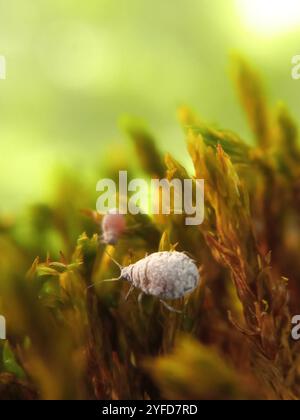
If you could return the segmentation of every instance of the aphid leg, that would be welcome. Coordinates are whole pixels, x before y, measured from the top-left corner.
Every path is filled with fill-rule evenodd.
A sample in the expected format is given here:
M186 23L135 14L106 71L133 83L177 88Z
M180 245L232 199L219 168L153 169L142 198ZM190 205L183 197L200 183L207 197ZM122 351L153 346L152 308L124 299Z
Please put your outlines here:
M125 297L125 301L127 301L130 295L134 289L134 285L132 283L131 285L128 292Z
M179 313L177 314L182 314L182 311L178 310L177 310L171 306L169 305L164 301L160 299L160 301L166 309L167 308L170 312Z
M185 251L181 252L187 256L192 259L193 262L196 262L195 256L191 254L191 253L187 251Z
M144 294L145 293L141 292L138 297L138 304L140 312L143 313L142 302L142 301Z

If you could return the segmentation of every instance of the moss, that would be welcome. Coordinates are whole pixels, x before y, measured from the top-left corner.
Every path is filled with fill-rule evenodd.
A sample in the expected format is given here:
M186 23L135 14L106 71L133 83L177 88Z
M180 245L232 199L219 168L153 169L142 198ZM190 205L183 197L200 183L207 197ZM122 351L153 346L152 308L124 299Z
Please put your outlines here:
M136 291L125 301L128 286L124 283L101 283L102 279L115 277L115 267L107 256L105 245L99 241L99 219L92 210L81 211L85 204L79 200L68 209L71 200L65 198L66 183L60 186L55 204L51 207L35 206L31 214L30 241L21 240L19 224L0 222L0 242L3 246L0 254L1 290L0 312L7 318L8 341L1 344L0 397L18 396L22 398L152 399L163 398L236 399L300 399L298 344L290 340L291 314L296 313L300 294L300 217L300 154L296 125L283 105L273 110L268 107L257 74L242 60L236 59L233 73L242 103L254 135L255 143L251 146L230 131L211 127L185 106L178 113L194 168L192 175L168 153L163 160L152 136L139 125L130 124L125 127L134 142L145 175L169 178L205 178L205 222L200 226L186 227L182 216L127 216L131 229L115 248L110 247L108 252L119 261L125 264L143 257L148 252L175 249L191 253L200 267L202 282L197 291L174 304L183 314L168 313L151 295L138 305ZM29 270L34 254L45 255L44 240L50 245L51 253L45 258L36 259ZM60 242L63 250L51 249ZM68 191L77 191L75 185ZM10 362L7 366L7 348ZM48 241L52 236L59 240ZM86 288L95 283L95 288Z

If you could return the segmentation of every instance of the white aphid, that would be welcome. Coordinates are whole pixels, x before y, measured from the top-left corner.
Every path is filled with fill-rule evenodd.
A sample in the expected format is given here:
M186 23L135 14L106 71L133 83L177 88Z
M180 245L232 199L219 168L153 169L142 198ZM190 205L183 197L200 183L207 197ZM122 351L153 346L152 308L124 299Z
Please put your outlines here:
M102 224L102 238L103 242L109 245L115 245L118 241L126 229L126 221L124 215L118 213L118 209L112 209L103 217Z
M177 299L182 297L188 293L193 291L197 286L200 278L198 268L192 259L182 252L172 251L174 252L160 252L154 253L142 259L134 264L122 268L120 277L130 282L132 286L140 289L144 294L156 296L161 299Z
M163 299L172 300L180 298L193 291L198 286L200 279L199 271L194 261L183 252L172 251L156 252L142 259L137 262L126 267L122 267L111 255L108 255L120 269L121 273L118 278L103 280L101 282L107 282L118 281L122 279L128 281L131 285L126 297L126 301L134 287L141 290L139 297L139 305L143 294L151 295L159 298L162 304L169 310L173 312L182 313L167 304ZM93 284L87 287L93 287Z

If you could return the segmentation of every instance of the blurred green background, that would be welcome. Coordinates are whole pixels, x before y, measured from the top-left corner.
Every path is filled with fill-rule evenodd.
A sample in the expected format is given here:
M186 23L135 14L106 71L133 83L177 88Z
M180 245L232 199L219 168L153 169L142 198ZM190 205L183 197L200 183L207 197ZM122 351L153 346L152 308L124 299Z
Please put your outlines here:
M104 167L106 162L130 152L127 146L128 141L118 127L119 117L126 114L142 117L153 128L162 150L169 150L186 163L187 159L181 130L178 126L175 113L177 106L185 103L197 109L206 120L234 130L251 142L251 137L239 106L229 75L230 52L238 51L251 61L262 74L270 100L284 100L296 118L300 118L300 83L291 79L291 57L299 53L299 1L289 0L92 0L85 1L63 0L0 0L0 54L5 55L7 62L7 79L0 82L0 140L1 144L0 187L0 212L20 212L24 205L37 200L47 200L51 193L58 166L68 166L75 169L78 176L89 180L90 191L96 199L94 169Z

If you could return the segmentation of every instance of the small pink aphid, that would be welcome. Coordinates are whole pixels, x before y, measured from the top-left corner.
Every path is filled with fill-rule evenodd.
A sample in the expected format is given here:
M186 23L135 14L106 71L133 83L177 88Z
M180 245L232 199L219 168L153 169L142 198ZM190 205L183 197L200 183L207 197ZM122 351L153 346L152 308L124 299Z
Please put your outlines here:
M118 209L112 209L103 217L102 224L102 238L103 242L109 245L116 245L116 244L126 229L126 221L124 215L118 213Z

